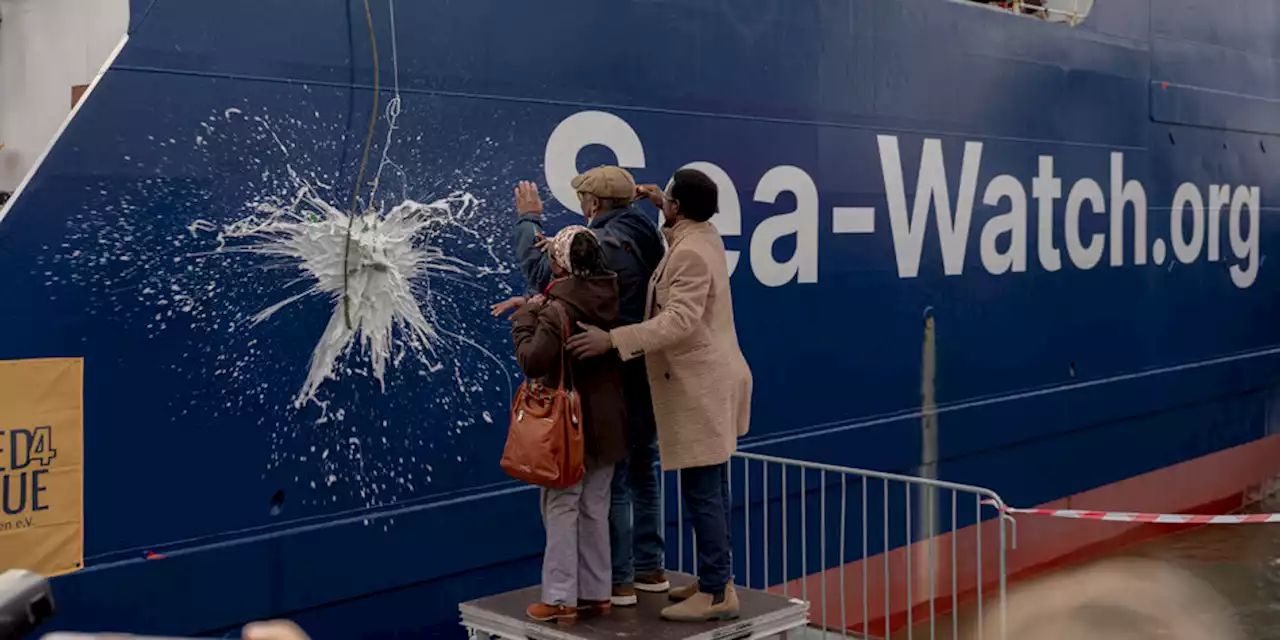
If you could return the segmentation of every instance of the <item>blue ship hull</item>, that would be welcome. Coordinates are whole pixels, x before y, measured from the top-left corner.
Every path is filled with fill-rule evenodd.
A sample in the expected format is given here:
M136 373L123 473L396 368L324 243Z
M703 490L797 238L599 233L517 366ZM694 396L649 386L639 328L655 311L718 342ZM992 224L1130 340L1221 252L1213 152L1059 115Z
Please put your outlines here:
M692 162L715 164L739 208L718 221L736 261L733 284L740 339L756 378L752 430L741 446L760 453L891 471L918 472L996 489L1013 505L1035 505L1269 437L1280 367L1279 280L1264 258L1280 239L1273 194L1280 193L1280 1L1101 0L1085 22L1073 27L942 0L733 0L523 3L506 0L399 2L393 30L387 0L371 1L380 63L380 112L398 89L402 102L382 193L425 202L464 190L479 199L464 233L439 240L481 272L433 284L430 320L443 331L429 365L409 357L389 367L381 384L357 348L313 401L294 406L316 342L333 315L333 300L309 297L254 325L252 316L298 291L293 271L267 268L260 256L219 252L213 229L247 217L248 203L297 191L289 167L337 204L350 201L373 102L373 61L361 2L134 0L130 39L0 222L0 358L85 357L86 568L55 580L61 628L197 634L220 632L251 620L288 614L324 637L456 634L456 602L536 582L542 536L534 495L497 468L515 369L506 323L489 319L486 306L522 287L507 241L512 184L530 178L542 184L553 227L575 219L547 185L574 169L616 161L651 183ZM936 443L922 437L923 387L936 395ZM934 320L933 366L923 366L926 318ZM383 117L373 147L377 167L388 139Z

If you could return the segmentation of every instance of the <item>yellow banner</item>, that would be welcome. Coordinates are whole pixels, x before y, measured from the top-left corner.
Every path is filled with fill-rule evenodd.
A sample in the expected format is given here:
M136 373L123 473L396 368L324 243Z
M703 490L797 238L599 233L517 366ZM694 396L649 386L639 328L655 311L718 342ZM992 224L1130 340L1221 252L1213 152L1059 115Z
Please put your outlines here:
M20 568L47 575L55 575L80 569L83 562L83 432L82 393L83 359L72 358L11 361L0 361L0 574L9 569Z

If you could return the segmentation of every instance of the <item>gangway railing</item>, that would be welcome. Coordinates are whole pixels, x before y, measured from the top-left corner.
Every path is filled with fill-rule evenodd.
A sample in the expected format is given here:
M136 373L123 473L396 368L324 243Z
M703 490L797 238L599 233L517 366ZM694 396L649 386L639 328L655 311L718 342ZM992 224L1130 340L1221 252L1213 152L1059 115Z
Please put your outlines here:
M740 452L729 463L734 583L808 602L810 622L805 634L869 638L959 638L962 630L971 638L1004 638L1008 551L1016 541L1016 521L1004 512L1004 501L992 490L973 485ZM668 568L684 573L697 573L696 536L683 510L678 472L663 473L663 511L667 518ZM973 623L962 622L962 613L978 612Z
M1012 8L1017 13L1027 13L1054 22L1066 22L1073 26L1080 24L1089 14L1093 7L1094 0L1037 0L1033 2L1026 0L1014 0Z
M1051 22L1066 23L1072 26L1078 26L1091 14L1095 0L1004 0L995 3L978 0L951 0L993 10L1011 13L1017 15L1042 19Z

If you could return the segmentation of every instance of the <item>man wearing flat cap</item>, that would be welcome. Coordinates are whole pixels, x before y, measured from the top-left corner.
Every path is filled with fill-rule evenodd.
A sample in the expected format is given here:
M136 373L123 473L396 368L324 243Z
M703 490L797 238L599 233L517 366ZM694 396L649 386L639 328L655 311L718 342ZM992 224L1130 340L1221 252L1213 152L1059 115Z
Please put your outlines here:
M666 577L658 482L655 467L657 452L655 419L647 371L642 357L623 364L623 380L628 419L628 457L616 466L612 489L610 520L614 606L634 606L637 602L636 590L664 593L671 587ZM618 276L622 325L640 323L645 317L649 279L665 253L662 237L654 221L633 204L637 196L635 180L627 170L614 166L600 166L575 177L572 182L588 225L600 241L610 269ZM552 278L549 258L540 247L543 231L543 206L534 183L521 181L515 192L518 217L514 231L516 252L525 280L533 294L544 292Z

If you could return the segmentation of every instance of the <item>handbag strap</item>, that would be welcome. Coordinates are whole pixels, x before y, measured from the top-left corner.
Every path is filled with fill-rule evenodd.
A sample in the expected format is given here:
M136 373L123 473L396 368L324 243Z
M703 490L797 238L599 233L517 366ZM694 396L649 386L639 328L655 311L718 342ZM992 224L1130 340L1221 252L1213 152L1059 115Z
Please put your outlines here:
M561 363L560 378L557 389L563 391L566 373L568 366L566 355L567 349L567 341L570 336L569 316L567 310L559 300L551 299L550 304L558 309L562 320L562 336L560 357ZM569 373L570 380L572 383L572 374Z

